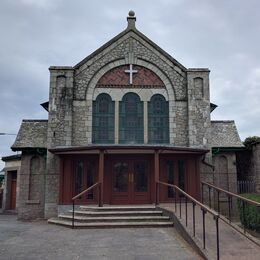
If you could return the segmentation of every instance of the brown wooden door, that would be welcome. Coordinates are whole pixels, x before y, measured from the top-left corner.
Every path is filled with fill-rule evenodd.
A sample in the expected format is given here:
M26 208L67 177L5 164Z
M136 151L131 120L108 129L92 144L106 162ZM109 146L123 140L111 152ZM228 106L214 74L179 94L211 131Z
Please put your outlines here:
M16 179L12 179L11 182L11 192L10 205L10 209L12 210L16 209Z
M120 159L112 162L112 170L111 168L112 176L112 183L111 204L142 204L151 202L150 177L149 160L138 160Z
M73 196L77 195L81 192L92 186L97 180L97 166L96 168L97 163L96 160L92 159L92 158L88 160L79 158L79 159L74 161L74 165L73 186ZM79 204L93 203L97 201L97 190L92 190L77 199L76 203Z

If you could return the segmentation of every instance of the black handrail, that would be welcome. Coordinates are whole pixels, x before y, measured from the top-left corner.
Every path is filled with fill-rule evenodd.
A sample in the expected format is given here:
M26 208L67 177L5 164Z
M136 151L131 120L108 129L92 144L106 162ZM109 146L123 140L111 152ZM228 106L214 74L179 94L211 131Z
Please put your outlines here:
M159 185L162 185L170 187L174 189L175 193L175 213L177 209L177 194L179 198L179 204L180 208L179 211L180 215L180 219L182 218L181 209L182 202L182 198L179 195L180 192L185 198L185 223L186 227L188 225L187 218L187 202L190 201L192 202L192 209L193 214L192 215L193 234L194 238L196 236L195 231L195 207L196 205L200 206L200 207L202 211L203 225L202 224L203 232L203 247L205 250L206 246L206 240L205 229L206 231L205 222L205 217L206 213L210 213L215 221L216 227L216 248L217 260L221 259L220 258L219 241L219 215L216 211L211 209L207 206L197 200L190 195L185 192L181 189L178 186L163 182L157 180L156 185L156 201L158 205L159 203Z
M99 208L101 205L101 195L100 182L98 182L94 184L85 190L81 192L72 198L73 209L72 210L72 228L74 228L74 223L75 207L75 200L76 200L83 195L93 189L97 187L98 187L99 192L98 196L99 204Z
M204 195L203 197L204 191L204 186L208 187L208 191L209 205L211 208L211 190L216 191L217 193L217 211L220 212L220 193L224 193L227 197L228 201L228 220L230 224L232 220L231 212L232 206L232 198L236 198L240 200L242 203L242 215L243 221L245 218L245 203L250 204L256 207L260 210L260 203L247 198L241 196L235 193L225 190L214 185L210 183L202 181L201 184L201 189L202 203L204 200ZM246 230L245 226L242 222L241 224L243 225L243 229L245 236L246 234ZM220 218L224 221L227 222L225 218ZM239 229L234 226L232 227L236 228L239 232ZM251 240L256 243L256 241L251 239L249 240ZM259 243L256 244L259 245Z

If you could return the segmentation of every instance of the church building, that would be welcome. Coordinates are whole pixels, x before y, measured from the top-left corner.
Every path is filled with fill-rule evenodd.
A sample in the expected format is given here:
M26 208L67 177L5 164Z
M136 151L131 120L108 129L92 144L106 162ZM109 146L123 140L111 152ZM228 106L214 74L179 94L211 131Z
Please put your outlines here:
M136 18L134 12L130 10L127 20L127 28L84 59L74 66L53 66L49 68L50 78L49 101L41 105L48 111L48 120L23 120L12 150L21 152L21 165L17 175L17 203L18 219L49 218L71 208L72 198L97 183L98 188L92 190L78 199L76 203L82 205L96 204L121 205L154 204L156 199L156 183L160 181L177 185L190 195L200 200L200 181L205 180L232 191L236 191L236 150L242 146L234 121L211 121L210 114L217 107L210 102L209 83L209 68L186 68L135 28ZM159 194L160 202L171 202L175 195L170 188L161 186Z

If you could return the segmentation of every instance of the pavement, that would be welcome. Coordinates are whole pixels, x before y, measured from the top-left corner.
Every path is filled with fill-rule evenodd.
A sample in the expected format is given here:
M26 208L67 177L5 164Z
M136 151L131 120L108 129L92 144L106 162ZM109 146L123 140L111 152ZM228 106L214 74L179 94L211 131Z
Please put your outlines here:
M46 259L50 260L83 259L93 260L91 259L132 260L163 260L169 259L180 260L201 259L185 241L180 236L174 228L133 228L111 229L69 229L65 227L47 224L47 222L43 220L28 222L17 221L15 215L0 214L0 260L10 259L27 260Z
M260 247L258 246L233 228L222 220L219 218L219 236L220 258L222 260L260 260ZM212 215L208 213L205 216L206 244L206 248L212 257L211 259L215 258L216 254L216 225ZM197 241L202 247L203 243L202 211L199 206L195 206L195 232ZM188 220L188 224L186 229L192 237L193 232L192 211L192 204L188 203L187 211ZM186 227L185 214L185 208L183 202L182 211L182 217L180 221L179 216L179 204L177 204L177 210L175 214L178 218L182 226ZM168 210L172 212L175 212L174 202L170 204L160 204L160 207Z

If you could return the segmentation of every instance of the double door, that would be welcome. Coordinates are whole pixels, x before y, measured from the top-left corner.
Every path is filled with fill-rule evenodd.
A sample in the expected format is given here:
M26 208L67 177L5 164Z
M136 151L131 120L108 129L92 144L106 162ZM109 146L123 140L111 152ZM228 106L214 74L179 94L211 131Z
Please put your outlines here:
M112 189L111 204L138 204L151 203L151 189L150 185L151 181L150 174L150 164L149 160L140 160L120 159L112 162Z

